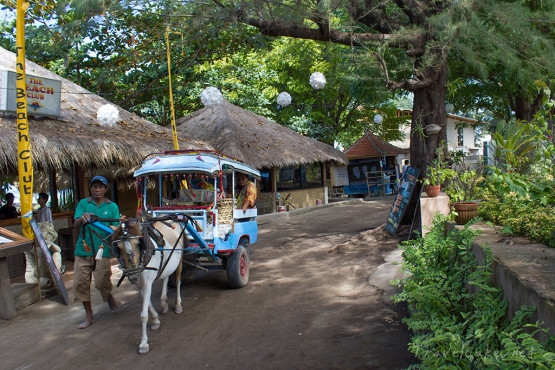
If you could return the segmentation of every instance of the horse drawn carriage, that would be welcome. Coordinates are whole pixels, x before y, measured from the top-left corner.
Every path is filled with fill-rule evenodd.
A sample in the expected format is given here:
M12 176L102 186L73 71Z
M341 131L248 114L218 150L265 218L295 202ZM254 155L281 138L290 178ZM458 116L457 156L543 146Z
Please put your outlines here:
M237 209L236 204L238 191L235 187L237 173L243 173L254 179L260 178L260 172L238 160L213 151L196 151L176 150L148 156L135 173L140 212L152 219L170 215L185 216L195 222L184 222L189 242L183 253L183 259L187 265L206 270L221 269L226 270L229 285L233 288L243 288L249 281L249 256L248 247L257 241L258 226L256 220L257 208L249 209L245 212L241 209Z
M143 299L141 315L142 331L139 353L150 352L146 327L150 311L152 318L151 330L160 328L159 316L151 301L152 285L156 279L163 279L161 300L162 314L168 310L167 297L167 285L171 275L175 272L176 297L175 312L182 313L180 290L182 263L205 270L217 269L226 271L229 284L232 288L242 288L248 283L250 258L248 247L257 240L258 226L256 221L257 209L236 209L238 191L234 186L237 174L242 173L254 179L259 178L259 172L240 161L212 151L175 151L149 155L135 173L137 192L139 203L137 219L123 219L120 226L107 227L98 222L90 223L110 235L113 252L120 262L123 273L118 285L126 277L141 290ZM93 221L114 221L97 219Z

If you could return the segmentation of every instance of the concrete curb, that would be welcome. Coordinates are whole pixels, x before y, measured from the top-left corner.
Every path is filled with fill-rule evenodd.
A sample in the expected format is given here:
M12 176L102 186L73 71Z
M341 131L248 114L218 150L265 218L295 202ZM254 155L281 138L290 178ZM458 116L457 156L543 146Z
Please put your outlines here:
M293 217L299 215L307 213L323 208L332 207L338 205L349 203L359 203L365 201L361 198L350 198L345 200L339 201L335 201L325 204L314 206L312 206L285 212L278 212L257 216L257 220L258 224L264 224L269 222L273 220Z
M367 197L365 198L348 198L344 200L336 201L332 201L328 203L317 206L313 206L297 209L291 211L270 213L263 215L257 216L256 221L261 225L278 219L293 217L314 211L320 209L348 203L352 203L371 202L375 200L379 200L385 197L373 197L371 198ZM391 199L392 203L394 198L388 197L386 196L388 200Z

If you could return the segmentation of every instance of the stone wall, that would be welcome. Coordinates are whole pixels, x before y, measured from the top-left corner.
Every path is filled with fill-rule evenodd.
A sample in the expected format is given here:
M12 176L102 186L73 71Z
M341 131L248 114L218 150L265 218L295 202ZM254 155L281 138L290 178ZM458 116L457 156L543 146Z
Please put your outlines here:
M494 260L493 267L494 273L493 277L495 285L504 288L504 298L508 303L508 313L511 318L522 305L535 306L537 311L532 318L532 322L540 321L545 323L544 327L549 328L550 335L555 335L555 278L555 249L541 244L532 242L525 238L508 237L500 233L496 228L484 223L477 223L471 227L480 229L481 233L475 241L474 251L480 262L484 260L484 246L491 248Z

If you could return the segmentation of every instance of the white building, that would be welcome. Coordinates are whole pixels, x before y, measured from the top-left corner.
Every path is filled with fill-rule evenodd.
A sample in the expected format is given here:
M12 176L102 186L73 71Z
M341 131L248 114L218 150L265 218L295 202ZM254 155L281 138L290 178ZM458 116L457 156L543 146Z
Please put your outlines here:
M475 127L480 124L480 121L452 114L448 114L446 128L447 144L450 150L461 150L471 155L481 155L482 145L482 142L477 142L476 137ZM407 116L407 124L400 127L405 139L401 140L392 141L389 143L399 148L410 149L410 139L411 125L410 120L412 111L398 111L399 115ZM404 161L404 157L399 159Z

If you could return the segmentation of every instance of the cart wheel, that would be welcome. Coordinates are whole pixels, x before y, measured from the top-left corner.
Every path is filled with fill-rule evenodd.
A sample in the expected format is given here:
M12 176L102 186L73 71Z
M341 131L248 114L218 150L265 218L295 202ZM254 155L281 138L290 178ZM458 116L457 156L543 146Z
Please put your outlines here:
M241 288L247 285L249 278L249 267L250 259L248 251L243 245L239 245L233 254L227 257L226 266L227 277L229 283L232 288Z

